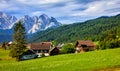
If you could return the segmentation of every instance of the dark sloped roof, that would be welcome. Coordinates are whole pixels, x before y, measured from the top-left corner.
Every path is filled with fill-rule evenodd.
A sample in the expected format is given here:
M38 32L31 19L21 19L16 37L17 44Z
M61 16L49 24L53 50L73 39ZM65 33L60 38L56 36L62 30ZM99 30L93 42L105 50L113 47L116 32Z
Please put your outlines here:
M78 42L78 46L82 45L91 46L95 46L95 45L92 41L86 40L88 41L81 40L76 41Z
M56 47L54 47L50 49L50 52L54 50L55 49L56 49L60 50Z
M49 53L51 55L55 55L59 54L59 49L56 47L55 47L51 49Z
M41 49L45 50L49 50L52 45L52 43L50 42L42 42L38 43L33 43L30 45L30 49L35 50L41 50Z
M27 51L22 54L24 55L34 54L36 53L32 50L27 50Z

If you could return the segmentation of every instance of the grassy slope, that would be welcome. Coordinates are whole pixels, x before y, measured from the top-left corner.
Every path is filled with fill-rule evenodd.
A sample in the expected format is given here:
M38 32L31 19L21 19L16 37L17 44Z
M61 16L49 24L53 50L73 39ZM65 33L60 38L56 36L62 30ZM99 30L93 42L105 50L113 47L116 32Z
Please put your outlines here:
M18 62L13 61L9 61L5 60L7 61L1 60L0 63L0 71L81 71L92 70L101 68L110 67L119 66L120 64L120 48L116 48L118 49L113 49L103 50L90 52L75 54L71 54L61 55L48 57L35 59L33 60L29 60Z
M3 50L1 47L0 50L0 59L11 58L10 56L9 58L9 51L7 50Z

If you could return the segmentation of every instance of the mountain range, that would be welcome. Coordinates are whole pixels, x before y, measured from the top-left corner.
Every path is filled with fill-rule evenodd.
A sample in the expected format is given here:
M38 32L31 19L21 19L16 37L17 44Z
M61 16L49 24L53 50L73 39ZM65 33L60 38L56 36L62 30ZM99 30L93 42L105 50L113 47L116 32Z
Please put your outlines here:
M120 14L119 14L115 16L102 16L95 19L89 20L84 22L80 22L67 25L64 25L55 29L47 30L44 31L40 33L38 33L29 39L30 44L31 43L33 42L48 41L54 41L60 43L72 42L76 42L78 40L88 40L99 41L101 37L103 37L107 36L109 32L115 32L117 37L120 38Z
M27 35L31 35L36 33L39 32L43 31L50 28L56 28L62 25L61 23L57 21L54 17L49 18L46 14L43 14L39 16L35 16L31 17L28 15L26 15L19 19L14 16L11 16L5 13L1 12L0 13L0 41L8 41L12 39L12 37L9 36L11 36L12 36L13 32L14 25L19 21L21 21L25 28ZM3 36L4 38L5 39L2 38ZM10 37L9 39L8 36L9 37Z
M22 21L22 22L24 25L28 34L35 33L39 31L43 31L49 28L55 28L61 26L61 22L60 24L55 18L51 17L50 19L47 15L43 14L38 17L38 16L31 17L27 15L26 15L21 19L19 20Z
M25 26L26 32L27 34L31 34L36 33L36 32L45 30L49 28L55 28L61 26L61 23L57 21L54 17L49 18L47 15L43 14L39 16L35 16L31 17L29 15L25 15L25 16L19 19L18 19L14 16L11 16L6 14L2 12L0 12L0 30L4 31L5 29L5 31L8 30L13 29L13 28L16 22L17 23L19 21L21 21L24 26Z

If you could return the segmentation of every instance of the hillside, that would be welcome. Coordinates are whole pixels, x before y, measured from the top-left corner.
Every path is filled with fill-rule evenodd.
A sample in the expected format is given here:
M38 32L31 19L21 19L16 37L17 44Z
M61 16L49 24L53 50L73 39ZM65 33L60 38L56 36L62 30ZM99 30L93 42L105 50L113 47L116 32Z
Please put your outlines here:
M69 54L61 55L53 56L42 58L35 59L33 60L29 60L17 62L10 60L12 61L8 60L0 60L0 70L3 71L90 71L95 70L95 71L100 69L109 68L113 67L113 70L111 71L114 71L114 67L118 67L119 70L120 66L120 48L116 48L118 49L114 49L102 50L89 52L76 54ZM1 59L1 55L0 57Z
M120 19L119 21L120 17L120 13L119 15L108 17L100 17L96 19L85 21L87 22L80 23L76 23L69 25L65 25L60 27L56 29L48 30L38 33L29 40L29 42L33 42L46 41L54 41L52 40L59 42L59 43L68 42L74 42L79 39L87 39L94 40L98 41L100 36L103 34L107 34L110 31L115 31L117 32L117 36L120 36Z

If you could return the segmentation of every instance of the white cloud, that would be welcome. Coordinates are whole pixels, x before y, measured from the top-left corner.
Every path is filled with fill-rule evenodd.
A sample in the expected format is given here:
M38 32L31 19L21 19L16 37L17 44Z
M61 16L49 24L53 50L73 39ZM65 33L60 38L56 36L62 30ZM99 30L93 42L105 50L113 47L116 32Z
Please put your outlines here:
M71 14L74 16L95 16L98 17L96 16L108 15L112 15L112 13L108 13L107 9L108 11L110 9L119 8L120 9L119 3L120 1L116 0L109 0L111 1L104 0L106 1L100 0L102 1L95 1L91 3L89 3L85 6L87 6L87 9L83 11L80 11L76 13ZM120 12L116 12L117 14L120 13Z
M32 5L37 4L47 4L56 3L65 2L65 0L17 0L19 2L25 4L34 4ZM66 0L67 1L69 0Z
M0 10L4 10L4 8L7 8L11 6L11 4L7 4L5 1L1 1L0 4Z
M26 14L30 15L31 16L38 15L38 16L44 13L45 14L49 15L47 16L52 16L59 19L60 21L67 22L79 21L80 18L80 22L82 18L82 21L85 20L98 17L101 16L105 16L109 15L107 16L115 15L120 13L120 0L97 0L90 2L84 2L83 4L81 0L80 2L77 0L8 0L10 1L5 0L1 0L0 3L0 11L6 12L10 12L10 14L14 15L14 13L14 11L16 16L22 16ZM70 17L74 17L74 19L72 18ZM66 18L63 17L68 17ZM59 18L64 18L62 19ZM11 13L12 11L13 13Z
M4 1L0 1L0 11L6 11L4 12L15 11L22 9L16 5L17 4L12 1L7 2L7 0L2 0Z
M31 13L33 17L34 16L37 16L42 14L41 11L36 11Z

